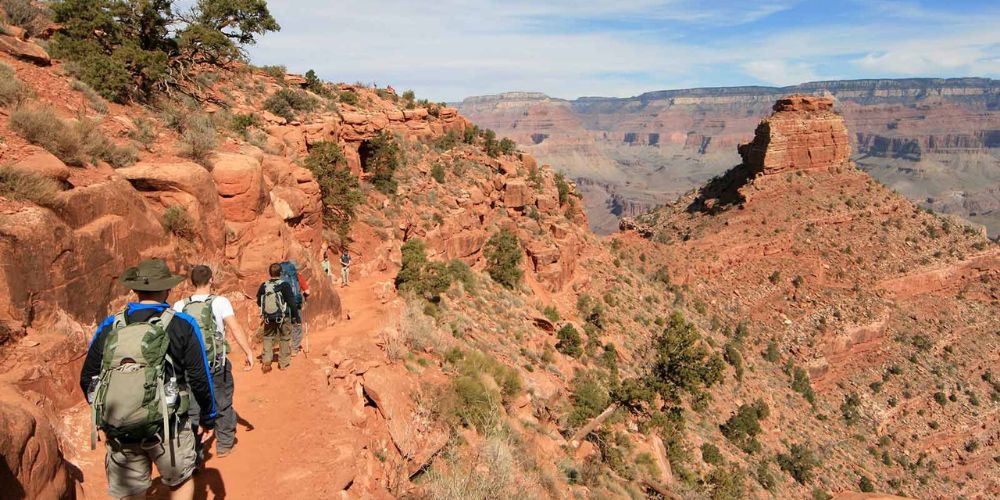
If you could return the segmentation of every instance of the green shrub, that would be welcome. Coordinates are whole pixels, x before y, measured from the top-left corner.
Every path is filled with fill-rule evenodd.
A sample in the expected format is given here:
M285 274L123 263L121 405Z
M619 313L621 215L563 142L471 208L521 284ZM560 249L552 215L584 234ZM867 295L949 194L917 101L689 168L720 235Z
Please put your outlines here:
M213 152L218 145L218 135L210 118L206 116L195 116L184 123L180 139L181 146L177 152L182 156L191 159L207 168L211 167L210 159Z
M725 423L720 426L723 435L732 443L747 453L754 453L761 450L761 446L756 437L762 430L759 421L766 418L769 414L769 408L763 400L758 400L752 405L743 404L738 408L737 413L731 416Z
M571 192L571 189L569 184L562 173L557 173L555 177L555 182L557 189L559 202L561 206L565 204L569 201L569 196ZM669 284L669 275L667 275L667 284Z
M875 491L874 485L871 480L871 479L864 475L861 475L859 482L859 488L861 492L869 493Z
M457 146L459 142L459 138L456 132L452 131L448 131L448 132L435 140L433 144L434 149L440 152L442 152L450 150Z
M710 443L704 443L701 447L702 458L704 462L713 465L719 465L725 462L718 447Z
M313 144L304 162L305 166L311 171L319 184L324 206L324 219L333 226L342 240L348 235L352 223L356 216L356 207L362 203L364 199L357 176L346 167L346 161L340 147L337 143L324 141Z
M21 81L16 77L15 71L9 66L0 62L0 107L15 107L21 104L24 99L29 95L29 91Z
M811 386L811 382L807 372L800 367L794 367L791 387L794 391L799 393L815 408L815 394Z
M0 167L0 196L11 199L30 201L40 206L51 207L57 205L57 195L60 190L59 183L47 177L32 172L28 172L8 167Z
M571 324L567 323L558 331L557 335L558 341L556 345L556 350L563 354L573 357L579 357L583 352L581 348L582 340L576 328Z
M453 410L454 414L464 426L474 428L484 433L495 429L500 422L502 405L512 399L521 389L521 379L516 370L500 363L495 358L478 351L469 351L460 356L451 356L455 361L454 366L458 373L452 384L452 388L457 401ZM485 381L490 378L492 383Z
M852 393L846 395L844 400L840 407L842 416L846 424L850 426L858 423L861 419L860 405L861 401L858 395L852 392Z
M517 235L509 229L503 228L489 239L484 251L487 261L486 270L493 280L509 289L513 289L519 285L523 277L523 271L520 266L523 255Z
M420 239L412 238L402 245L402 265L395 279L395 286L402 292L410 292L434 304L440 300L440 295L449 289L454 282L461 282L466 289L470 291L476 288L475 278L470 268L463 262L457 259L447 263L428 261L426 254L426 246Z
M713 500L742 500L747 498L745 480L745 472L739 467L735 465L727 467L717 467L710 472L706 481L709 487L709 497Z
M817 487L812 490L812 500L832 500L833 496L822 489Z
M408 109L413 109L415 106L415 92L411 90L407 90L402 93L401 97L405 103Z
M773 284L778 284L778 283L781 279L781 275L780 271L776 270L769 276L768 280Z
M687 322L679 312L674 312L669 319L667 328L653 340L654 359L649 378L649 385L667 401L673 403L679 402L681 394L685 392L697 398L707 397L706 389L721 381L724 362L718 354L711 354L702 341L693 324Z
M321 79L316 74L314 70L310 69L305 73L304 77L306 81L306 87L311 91L318 95L325 97L331 97L332 93L326 87Z
M54 56L71 61L74 74L106 98L118 102L125 102L131 99L147 99L156 91L191 80L190 68L204 62L217 63L239 58L242 54L239 46L254 43L257 35L281 29L268 11L265 0L246 0L235 2L219 0L203 1L183 12L169 1L141 2L123 2L119 0L54 0L50 5L55 20L61 27L54 36L50 48Z
M947 403L947 399L946 395L942 392L938 391L933 394L933 397L935 401L936 402L941 406L945 406Z
M355 106L359 103L358 95L354 91L346 90L339 93L338 96L339 101L345 104Z
M395 172L402 163L402 154L396 139L388 132L383 130L373 138L363 142L359 150L363 170L371 175L371 183L381 192L387 194L394 194L397 188L397 182L395 178Z
M550 305L545 307L542 312L545 317L549 320L554 323L560 321L560 316L558 311L555 307Z
M306 92L299 90L285 89L281 89L266 99L262 105L265 110L290 122L296 120L296 112L308 112L312 111L318 107L318 101Z
M774 363L780 360L780 354L778 348L777 343L774 339L770 339L768 342L764 357L767 361Z
M445 169L443 163L437 162L432 165L431 174L432 178L440 184L444 184L446 178L446 174Z
M734 342L728 342L724 348L724 358L726 362L733 366L736 378L741 381L742 381L744 373L743 359L740 350Z
M592 372L583 372L577 374L572 381L571 389L572 395L572 407L567 417L566 424L568 429L578 429L605 410L611 403L608 390Z
M166 231L184 239L193 240L195 236L195 223L185 207L180 205L176 205L168 207L164 214L163 222L163 226Z
M782 470L790 474L795 480L801 484L805 484L812 480L813 474L813 469L820 465L820 461L810 449L805 444L792 444L787 453L776 455L776 460Z
M763 459L758 465L755 472L755 477L758 483L766 490L773 493L778 484L767 459Z
M263 125L261 118L255 113L247 113L245 114L236 114L232 115L229 126L235 132L246 138L249 131L252 128L261 128Z
M480 133L480 129L476 125L472 125L463 129L463 142L466 144L473 144Z
M506 137L501 140L499 144L499 148L500 152L506 155L513 155L516 151L516 143L512 140Z
M483 147L488 156L495 158L495 157L499 156L500 150L499 144L496 139L496 133L490 129L486 129L482 131L481 136L483 139Z

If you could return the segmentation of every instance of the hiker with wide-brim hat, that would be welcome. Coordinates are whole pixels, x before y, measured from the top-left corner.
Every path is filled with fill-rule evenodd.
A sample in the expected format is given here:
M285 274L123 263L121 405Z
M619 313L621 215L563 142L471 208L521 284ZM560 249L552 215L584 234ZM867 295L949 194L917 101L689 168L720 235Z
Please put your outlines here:
M140 262L139 266L128 268L118 280L122 285L136 292L154 292L169 291L184 280L183 276L173 274L165 262L161 259L151 259Z
M214 391L209 369L197 324L191 316L173 311L166 302L172 289L185 278L172 272L162 259L148 259L128 269L118 278L121 284L135 292L137 300L102 322L91 341L81 373L80 384L92 408L91 445L96 446L98 428L103 431L107 456L105 464L110 496L117 498L144 495L151 485L151 472L154 462L164 484L171 488L171 499L193 499L194 483L189 480L197 464L195 436L187 420L188 397L193 396L201 409L200 426L212 430L216 416ZM151 396L148 388L150 379L157 382Z

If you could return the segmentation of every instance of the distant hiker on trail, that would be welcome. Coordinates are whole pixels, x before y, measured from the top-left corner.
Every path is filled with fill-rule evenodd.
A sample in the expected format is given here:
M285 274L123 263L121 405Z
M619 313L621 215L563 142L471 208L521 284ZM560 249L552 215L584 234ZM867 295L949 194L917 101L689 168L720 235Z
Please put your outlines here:
M322 269L327 276L332 278L331 264L329 260L329 256L324 253L324 257L321 263Z
M231 453L235 443L237 416L233 406L234 382L232 374L232 366L227 356L230 350L225 334L229 332L245 356L244 367L245 372L253 368L254 356L244 331L236 318L231 302L226 297L213 295L213 272L208 266L198 265L191 270L190 280L195 289L193 295L175 303L173 307L176 311L187 313L197 321L202 335L208 361L212 374L216 405L219 415L216 424L216 448L218 457L224 457ZM189 418L196 433L199 423L199 405L192 401Z
M257 293L257 303L260 307L262 319L261 329L263 338L262 369L263 373L270 373L274 355L274 343L278 342L279 352L279 369L285 369L290 365L291 349L291 320L293 313L297 315L297 302L290 284L282 280L282 264L274 263L269 266L269 273L270 279L261 284Z
M302 311L309 297L310 292L308 283L298 271L298 267L296 261L292 260L281 263L282 269L281 280L290 286L294 299L294 307L291 308L291 355L296 356L300 353L303 337L303 328Z
M154 462L164 484L171 489L170 499L193 499L195 484L189 480L196 466L196 438L188 421L189 395L193 395L202 412L199 417L206 439L212 435L217 415L212 380L197 322L187 314L175 312L166 302L171 289L185 278L172 274L164 260L152 259L126 270L118 281L135 292L138 302L130 302L124 310L109 317L100 324L89 346L80 377L80 385L92 409L91 446L96 447L97 429L104 430L106 451L105 465L110 495L117 498L144 498L151 485L151 469Z
M345 248L340 258L340 261L342 269L341 270L342 286L345 287L349 285L350 277L350 268L352 260L348 250Z

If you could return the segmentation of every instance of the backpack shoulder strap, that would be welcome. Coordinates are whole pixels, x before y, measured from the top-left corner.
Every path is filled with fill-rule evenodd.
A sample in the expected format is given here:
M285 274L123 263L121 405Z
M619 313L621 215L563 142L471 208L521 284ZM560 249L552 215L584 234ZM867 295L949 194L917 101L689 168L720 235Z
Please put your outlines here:
M165 332L169 326L170 323L174 318L176 314L172 308L167 308L157 319Z

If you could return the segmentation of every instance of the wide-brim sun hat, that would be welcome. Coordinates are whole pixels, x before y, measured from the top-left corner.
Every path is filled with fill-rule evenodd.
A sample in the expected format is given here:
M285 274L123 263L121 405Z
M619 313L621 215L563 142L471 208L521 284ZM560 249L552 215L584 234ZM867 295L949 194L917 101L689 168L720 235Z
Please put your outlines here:
M154 292L170 290L184 280L183 276L173 274L163 259L148 259L140 262L138 266L128 268L118 280L122 285L134 291Z

